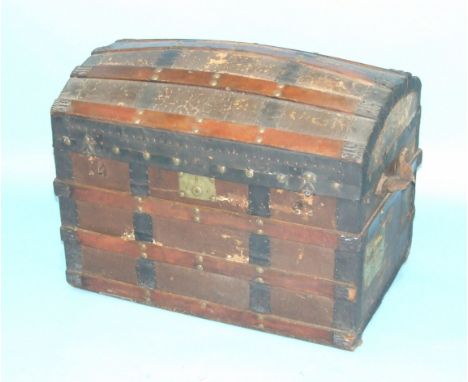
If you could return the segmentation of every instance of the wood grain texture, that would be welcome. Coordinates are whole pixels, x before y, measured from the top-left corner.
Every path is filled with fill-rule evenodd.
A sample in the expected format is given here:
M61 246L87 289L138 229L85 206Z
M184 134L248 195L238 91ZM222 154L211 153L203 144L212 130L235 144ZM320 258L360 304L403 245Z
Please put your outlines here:
M138 202L128 194L99 189L89 188L80 185L76 185L72 187L74 197L79 201L88 202L98 202L110 206L119 206L123 208L132 208L132 212L140 207L142 212L150 214L155 218L176 219L188 222L194 222L194 205L151 197ZM326 248L336 248L340 236L339 232L316 227L286 222L268 218L263 218L261 230L267 235L275 238L316 245ZM257 217L243 214L239 214L207 207L199 206L197 214L200 218L200 225L207 225L211 227L219 227L241 231L254 232L259 229Z
M127 256L109 252L90 247L82 247L82 263L83 271L101 278L110 279L136 285L137 283L137 278L135 269L136 263L135 259Z
M130 191L129 180L129 168L128 163L94 156L93 155L87 156L74 153L71 153L72 167L73 176L76 182L102 188L111 189L121 191Z
M275 316L264 316L254 313L207 301L201 301L197 299L156 290L148 291L130 284L104 279L84 274L82 278L82 288L96 292L129 299L137 302L149 304L169 310L190 314L224 322L271 332L306 340L331 345L333 344L333 333L345 334L345 332L323 326L304 323Z
M247 310L249 305L249 286L248 282L235 278L172 265L168 265L163 263L157 263L157 275L158 289L171 293L213 302L218 303L240 309Z
M280 288L271 288L271 306L273 315L281 316L300 321L328 326L331 326L333 319L333 309L334 301L329 298L321 296L315 296L296 293Z
M83 71L76 76L83 78L94 78L115 80L141 81L170 83L223 89L267 96L293 101L340 112L353 113L361 99L348 97L338 94L333 94L323 90L306 89L289 85L284 87L276 82L267 80L222 73L165 68L157 69L151 67L119 66L114 64L94 66L89 69L85 67L77 68L77 72Z
M291 132L270 129L262 133L261 127L254 125L242 125L226 121L212 120L198 120L192 117L149 110L143 110L122 106L79 101L74 100L71 104L68 114L72 115L120 123L127 123L145 127L163 129L177 132L194 134L202 136L219 138L252 144L259 143L269 146L340 159L342 158L343 144L338 140L327 138L307 136ZM257 142L257 137L262 137L262 142Z
M249 281L261 276L267 284L294 291L333 298L334 294L334 289L337 285L350 290L354 290L354 286L349 283L340 282L314 275L304 273L299 270L293 272L286 269L264 267L259 274L257 265L242 262L237 258L226 258L202 252L201 253L167 246L158 242L154 244L146 243L144 249L135 241L120 237L105 235L100 233L78 229L76 234L83 246L96 249L108 253L114 253L134 259L139 257L143 251L149 259L162 263L180 266L193 269L200 265L205 272L228 276Z
M163 169L152 165L149 171L149 183L152 196L168 200L178 201L190 204L207 206L235 212L241 212L246 213L248 205L248 186L244 184L222 180L215 178L216 199L208 201L191 198L187 195L181 196L179 189L179 177L178 172Z
M388 70L347 60L329 57L317 54L282 48L264 45L227 41L193 40L119 40L109 46L100 48L94 50L93 54L109 52L136 51L162 49L185 48L210 49L228 53L235 52L246 52L269 57L276 57L280 59L293 60L309 65L315 68L321 68L331 72L339 73L346 77L357 81L361 80L370 83L382 84L385 79L384 84L391 83L405 78L405 73Z
M313 195L306 196L304 193L300 193L279 189L271 189L270 196L270 208L272 218L282 220L322 227L332 229L336 228L336 198Z
M132 220L133 212L129 210L107 206L100 204L77 201L78 226L85 229L112 235L133 237L133 224Z

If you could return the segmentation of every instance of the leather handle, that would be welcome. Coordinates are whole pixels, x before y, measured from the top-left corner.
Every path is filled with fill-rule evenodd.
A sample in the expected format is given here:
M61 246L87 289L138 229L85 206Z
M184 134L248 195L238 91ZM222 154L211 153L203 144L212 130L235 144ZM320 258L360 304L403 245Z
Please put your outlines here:
M392 193L404 190L411 184L415 182L415 176L416 170L421 161L422 155L422 150L418 149L412 158L409 158L409 152L408 148L404 148L400 153L396 164L396 168L393 174L389 174L383 173L377 185L376 190L376 195L383 195L387 193Z

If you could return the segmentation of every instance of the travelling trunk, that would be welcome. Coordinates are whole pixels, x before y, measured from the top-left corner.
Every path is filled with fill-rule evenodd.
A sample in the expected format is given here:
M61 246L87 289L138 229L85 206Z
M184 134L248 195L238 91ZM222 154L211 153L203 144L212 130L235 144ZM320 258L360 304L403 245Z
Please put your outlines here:
M56 172L55 193L59 198L68 282L73 286L162 308L352 350L360 343L361 334L409 253L414 213L415 171L421 160L418 138L420 115L420 81L409 73L370 66L317 54L254 44L192 40L121 40L93 51L92 55L74 71L51 111Z

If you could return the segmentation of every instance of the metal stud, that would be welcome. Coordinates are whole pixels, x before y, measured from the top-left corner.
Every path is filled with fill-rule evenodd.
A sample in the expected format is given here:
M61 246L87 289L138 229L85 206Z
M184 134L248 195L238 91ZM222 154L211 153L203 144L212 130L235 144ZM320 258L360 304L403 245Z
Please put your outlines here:
M146 259L148 256L146 252L142 252L141 255L141 257Z
M275 90L273 94L275 97L280 97L281 95L281 90Z
M198 127L194 127L192 130L193 133L198 134L200 130L199 129Z
M196 258L199 263L202 263L204 259L202 255L198 255L197 258Z
M342 188L342 184L338 183L339 182L334 182L332 185L333 189L337 190L337 191L341 189Z
M143 207L142 206L138 206L137 208L138 212L143 212Z
M153 81L154 79L155 81L159 79L159 75L158 74L155 74L151 77Z
M223 165L218 165L217 168L218 172L222 174L224 174L226 171L226 167Z
M71 141L69 137L68 136L64 136L62 140L63 140L63 142L66 146L70 146L71 145Z
M198 123L202 123L203 121L203 119L201 118L197 118L196 121Z
M210 86L217 86L218 83L217 80L214 79L210 81Z
M181 162L180 158L174 157L172 158L172 162L175 166L179 166L181 163Z
M218 79L220 78L220 74L219 73L215 73L214 75L213 73L213 78Z
M185 197L185 193L182 191L180 191L179 194L180 197Z
M259 277L255 278L255 281L259 283L264 283L264 282L263 278Z
M256 138L256 143L262 143L263 139L263 138L259 136L259 137Z
M285 183L286 179L286 175L282 174L278 174L276 178L279 183Z
M256 224L259 226L263 226L264 224L263 220L261 218L257 218L256 220Z
M86 144L90 144L92 140L91 139L88 135L85 135L84 140L84 141Z
M194 221L198 223L201 219L200 218L200 212L199 208L194 208L193 210L194 218L193 216Z
M197 264L199 265L196 265L196 269L200 271L203 271L203 266L201 264Z
M254 175L254 170L252 169L245 169L245 176L248 178L252 178Z
M263 235L264 231L261 229L259 229L255 232L259 235Z
M121 152L120 151L119 147L115 146L112 147L112 152L117 155Z
M306 172L305 174L304 172L304 179L308 181L315 181L316 179L316 175L314 173L310 172Z
M261 267L256 267L256 269L257 273L262 274L264 271L265 270Z
M151 156L149 152L145 151L144 153L143 151L143 158L146 160L148 160L152 157Z

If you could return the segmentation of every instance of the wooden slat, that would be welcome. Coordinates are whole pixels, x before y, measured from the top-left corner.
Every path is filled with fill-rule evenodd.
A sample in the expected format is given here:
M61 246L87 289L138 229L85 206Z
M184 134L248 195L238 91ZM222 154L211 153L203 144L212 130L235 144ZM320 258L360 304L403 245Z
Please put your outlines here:
M82 287L91 291L124 297L135 301L148 303L166 309L190 314L228 323L267 331L326 344L332 344L333 338L333 333L342 331L323 326L308 324L271 315L262 316L255 313L189 297L174 294L157 290L147 290L125 283L100 278L84 274L82 278Z
M127 194L92 188L79 185L72 185L72 193L76 200L94 203L98 202L111 206L120 206L126 208L133 204L133 211L140 207L141 211L157 217L193 221L194 207L189 204L151 197L145 198L139 203L133 199L131 195ZM337 246L340 233L337 231L276 220L269 218L263 218L262 231L267 235L281 239L311 244L333 249ZM244 231L256 232L258 229L257 216L241 214L200 206L198 214L202 224Z
M360 100L359 98L340 95L312 89L306 89L291 85L280 88L278 82L246 77L237 75L198 71L165 68L157 69L150 67L107 65L98 65L84 71L85 67L78 68L78 76L84 78L119 80L165 82L169 83L225 89L273 97L337 111L359 115L356 111L357 106Z
M199 86L191 86L169 83L132 81L124 80L106 80L100 79L71 77L62 93L63 99L129 107L141 110L149 110L206 120L228 122L240 126L253 126L288 131L307 136L359 143L366 143L374 127L376 118L366 118L355 115L292 102L278 98L267 97L248 93L234 92Z
M101 158L92 155L86 156L75 153L70 153L70 157L72 161L72 168L73 176L76 182L86 184L97 187L112 189L120 191L130 191L129 171L129 167L128 163L109 159Z
M195 118L146 110L138 110L128 107L79 101L72 101L68 113L74 115L93 119L109 121L120 123L133 124L144 127L156 128L230 140L247 143L258 143L256 138L262 136L259 126L240 125L223 121L205 120L198 122ZM270 129L263 133L263 145L274 147L340 159L342 155L343 142L326 138L308 137L295 133Z
M293 61L277 56L262 55L257 53L238 51L227 51L220 49L198 48L173 48L167 49L160 49L129 51L110 52L92 55L82 65L88 67L104 65L153 67L159 69L170 68L176 70L222 73L227 76L232 75L236 77L241 77L296 86L307 89L322 91L332 94L363 99L370 89L377 94L388 94L389 89L377 85L373 82L359 78L349 78L335 70L331 70L323 66L315 66L301 61L296 57ZM288 81L284 81L284 74L287 67L292 61L297 67L296 75ZM165 61L165 56L170 54L174 59ZM230 86L226 82L225 86Z
M214 179L216 192L215 200L211 200L207 201L198 199L193 199L189 197L180 195L178 176L178 172L163 169L155 166L151 166L148 171L149 177L149 184L152 196L168 200L181 201L190 204L197 205L210 206L214 208L218 208L235 212L247 213L248 207L248 185L234 182L226 181L216 178Z
M371 83L375 83L379 76L383 75L394 81L399 80L404 76L400 73L372 66L346 60L319 55L317 54L270 46L226 41L194 40L119 40L109 46L95 49L92 54L110 52L135 51L162 49L166 50L175 48L179 49L184 48L213 49L227 51L244 52L290 60L294 60L315 67L329 70L329 71L342 74L356 81L367 81Z
M201 264L204 272L212 273L250 281L259 276L255 265L230 261L206 254L202 255L203 259L200 263L200 255L189 251L163 246L159 244L153 244L145 243L145 252L148 258L162 263L194 269L196 265ZM298 273L289 272L274 268L264 268L261 277L269 285L312 295L322 296L334 300L334 289L336 285L353 290L353 285L336 281ZM82 246L96 249L108 253L113 253L123 255L135 259L142 253L138 243L132 240L126 240L122 238L80 229L77 229L77 235Z

